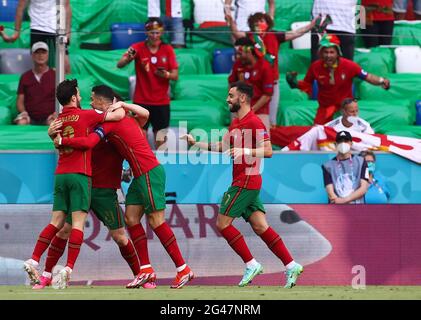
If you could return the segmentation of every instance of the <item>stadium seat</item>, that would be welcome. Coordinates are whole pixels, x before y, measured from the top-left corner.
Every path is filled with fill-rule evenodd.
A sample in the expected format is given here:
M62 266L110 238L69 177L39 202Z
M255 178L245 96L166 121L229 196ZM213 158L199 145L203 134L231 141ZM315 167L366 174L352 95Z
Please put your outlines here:
M235 49L233 48L224 48L220 49L216 49L213 54L213 63L212 65L213 73L230 73L235 59Z
M13 21L15 20L16 10L19 0L3 0L1 1L0 2L0 21Z
M17 48L13 48L9 49L0 49L0 74L21 74L27 71L32 68L32 60L29 49Z
M194 10L194 21L198 24L202 24L203 22L212 21L217 22L215 21L225 22L224 13L224 5L222 1L218 0L193 0Z
M415 124L421 126L421 100L418 100L416 103L416 120Z
M421 73L421 48L418 46L400 46L395 49L396 63L396 73Z
M300 37L293 40L292 41L292 47L295 49L310 49L311 47L311 32L307 32L307 33ZM309 21L301 21L299 22L295 22L291 24L291 30L293 31L301 28L309 24L311 22Z
M146 40L146 35L145 31L144 24L140 23L116 23L111 25L110 29L111 31L111 46L113 50L118 49L125 49L134 43Z

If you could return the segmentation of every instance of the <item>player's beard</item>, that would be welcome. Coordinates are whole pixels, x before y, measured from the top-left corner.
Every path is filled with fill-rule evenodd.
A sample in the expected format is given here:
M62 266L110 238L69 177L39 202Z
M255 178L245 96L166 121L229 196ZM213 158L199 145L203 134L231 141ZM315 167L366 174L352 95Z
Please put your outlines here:
M230 108L229 108L231 113L233 113L237 112L240 108L241 107L239 103L238 102L236 103L229 104Z

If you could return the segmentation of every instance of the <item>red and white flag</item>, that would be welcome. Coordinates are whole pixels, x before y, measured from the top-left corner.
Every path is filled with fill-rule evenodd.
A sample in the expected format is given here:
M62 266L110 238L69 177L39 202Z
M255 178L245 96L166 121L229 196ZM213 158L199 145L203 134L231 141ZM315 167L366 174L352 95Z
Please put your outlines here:
M397 136L378 134L368 134L350 130L349 131L353 139L352 150L357 151L369 150L376 151L384 151L393 153L406 158L419 164L421 164L421 139ZM299 137L287 146L282 149L282 151L291 151L296 150L305 151L316 150L335 151L335 141L337 132L333 128L320 125L316 125L304 134Z

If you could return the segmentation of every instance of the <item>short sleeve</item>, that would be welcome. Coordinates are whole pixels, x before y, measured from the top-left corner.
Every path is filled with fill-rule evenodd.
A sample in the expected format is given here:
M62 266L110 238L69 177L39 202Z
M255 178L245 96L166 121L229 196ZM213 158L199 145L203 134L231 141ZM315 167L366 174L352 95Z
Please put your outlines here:
M87 121L89 126L93 126L99 123L101 123L105 121L105 118L107 113L105 112L100 111L96 110L86 110L84 116L89 120Z
M279 44L280 44L286 41L286 33L282 31L278 31L275 33L276 37L276 38Z
M262 82L263 88L263 92L264 94L272 96L273 95L274 85L274 73L272 68L269 64L265 64L265 65Z
M308 70L305 77L303 81L312 85L313 85L313 81L315 80L314 71L315 66L313 63Z
M326 166L322 165L323 176L324 182L325 187L330 184L334 184L333 183L331 175L325 167Z
M368 181L369 181L369 173L367 163L364 159L363 162L361 170L361 175L360 179L362 179Z
M233 66L230 74L228 78L228 82L230 83L234 83L234 82L238 81L238 61L236 61Z

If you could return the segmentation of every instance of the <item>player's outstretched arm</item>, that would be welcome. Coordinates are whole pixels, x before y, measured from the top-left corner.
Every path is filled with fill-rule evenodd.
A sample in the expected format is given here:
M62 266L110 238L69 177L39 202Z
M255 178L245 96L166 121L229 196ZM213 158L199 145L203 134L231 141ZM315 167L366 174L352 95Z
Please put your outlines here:
M302 36L308 32L316 25L317 17L316 17L307 25L299 29L286 32L285 37L285 41L291 41Z
M366 79L365 77L365 81L369 82L369 83L377 86L381 86L383 89L388 90L390 87L390 80L382 77L379 77L373 74L368 73Z
M104 131L102 127L97 127L94 132L90 134L86 137L68 138L63 138L58 134L54 140L54 143L57 148L64 146L71 147L75 149L85 150L90 149L96 146L105 135Z
M195 138L190 134L186 134L182 136L181 135L180 140L186 140L190 146L193 146L199 149L205 150L218 152L222 152L222 142L209 143L205 142L196 142Z

